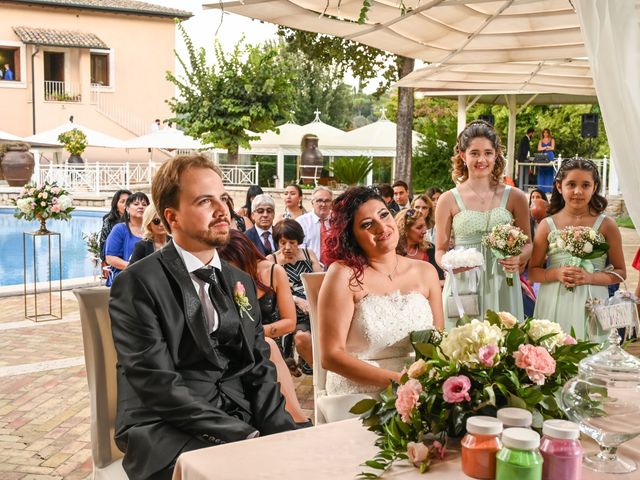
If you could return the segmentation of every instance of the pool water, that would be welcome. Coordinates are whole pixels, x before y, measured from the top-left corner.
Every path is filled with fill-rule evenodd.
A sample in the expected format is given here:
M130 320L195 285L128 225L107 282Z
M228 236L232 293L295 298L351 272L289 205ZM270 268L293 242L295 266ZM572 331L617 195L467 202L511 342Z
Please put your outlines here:
M94 265L87 250L87 246L82 235L100 231L102 224L102 218L105 212L76 210L72 213L72 217L70 221L47 220L47 228L51 231L59 233L62 246L62 279L66 279L92 276L94 272ZM0 286L21 285L24 281L23 232L36 232L39 228L39 221L29 222L15 218L13 214L14 208L0 208ZM36 236L37 281L47 281L49 277L47 237ZM51 237L51 256L52 278L57 281L60 277L58 265L58 237ZM27 285L33 282L33 236L27 236Z

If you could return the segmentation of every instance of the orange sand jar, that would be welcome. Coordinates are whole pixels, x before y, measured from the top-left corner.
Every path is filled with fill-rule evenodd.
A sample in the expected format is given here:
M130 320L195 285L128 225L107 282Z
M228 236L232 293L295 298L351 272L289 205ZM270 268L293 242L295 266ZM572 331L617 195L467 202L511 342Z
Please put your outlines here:
M461 443L462 451L462 469L465 475L478 479L494 479L496 474L496 453L503 447L500 438L503 428L502 422L494 417L480 416L475 416L467 419L466 426L467 433L463 438Z

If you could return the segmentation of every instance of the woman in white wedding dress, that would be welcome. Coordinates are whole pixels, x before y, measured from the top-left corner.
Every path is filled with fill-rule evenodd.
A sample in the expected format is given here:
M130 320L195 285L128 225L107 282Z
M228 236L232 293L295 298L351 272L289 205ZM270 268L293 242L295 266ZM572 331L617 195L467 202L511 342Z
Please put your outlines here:
M443 327L443 315L440 283L435 269L430 263L405 258L395 253L399 237L396 223L381 197L372 189L364 187L352 187L335 199L330 230L325 241L325 246L330 265L320 291L318 303L319 337L322 365L327 371L326 392L329 397L358 393L375 395L389 385L390 381L399 381L403 367L411 361L412 350L408 335L413 331ZM346 410L341 418L349 417Z

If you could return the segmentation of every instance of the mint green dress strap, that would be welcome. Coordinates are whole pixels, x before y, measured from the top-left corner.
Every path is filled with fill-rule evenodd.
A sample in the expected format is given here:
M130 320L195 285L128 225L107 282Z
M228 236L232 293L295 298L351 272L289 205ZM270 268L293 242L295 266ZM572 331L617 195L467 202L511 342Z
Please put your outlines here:
M506 209L506 207L511 189L512 188L509 184L505 186L505 190L503 193L500 204L500 208L502 208Z
M601 213L596 220L592 228L596 231L599 231L599 229L603 222L606 217L606 215L605 213Z
M466 209L466 208L463 201L461 196L456 187L451 190L457 204L461 211L467 210Z
M557 230L557 229L553 220L551 216L549 216L545 218L550 230L550 232Z

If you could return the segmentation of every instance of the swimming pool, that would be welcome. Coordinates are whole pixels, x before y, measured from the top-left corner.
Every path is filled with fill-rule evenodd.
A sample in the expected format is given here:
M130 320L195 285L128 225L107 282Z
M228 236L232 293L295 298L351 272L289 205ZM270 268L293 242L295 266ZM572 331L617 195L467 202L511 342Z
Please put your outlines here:
M62 246L62 279L66 279L92 276L95 270L82 235L100 231L102 224L102 217L107 212L75 210L72 214L72 219L68 221L51 220L47 221L47 228L52 231L60 233ZM39 229L39 221L27 222L13 217L14 208L0 208L0 286L19 285L23 284L24 279L23 246L23 232L33 232ZM48 280L48 261L45 237L35 237L36 241L38 268L38 281ZM33 283L33 254L31 237L27 237L27 282ZM57 256L57 240L52 240L52 277L55 281L60 278Z

